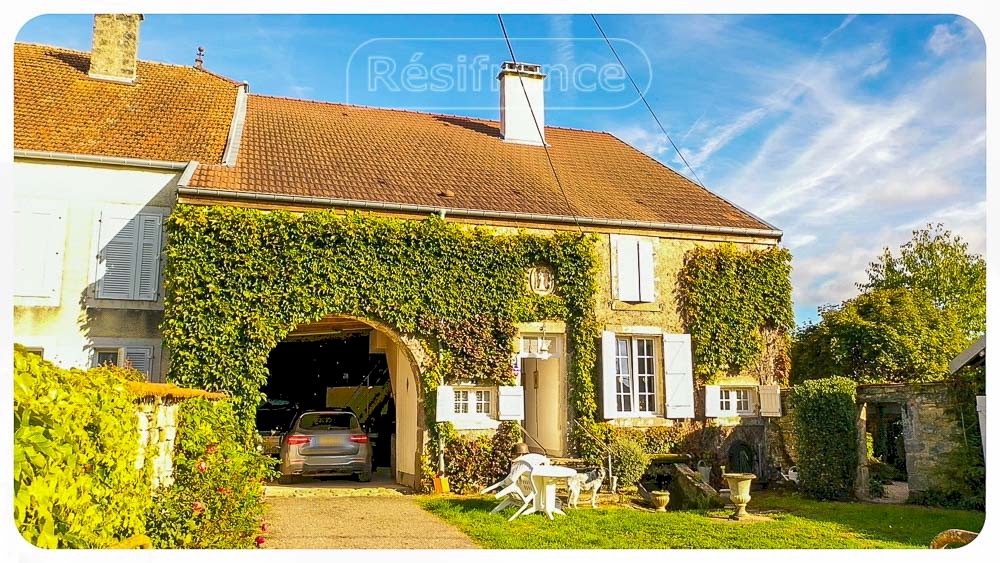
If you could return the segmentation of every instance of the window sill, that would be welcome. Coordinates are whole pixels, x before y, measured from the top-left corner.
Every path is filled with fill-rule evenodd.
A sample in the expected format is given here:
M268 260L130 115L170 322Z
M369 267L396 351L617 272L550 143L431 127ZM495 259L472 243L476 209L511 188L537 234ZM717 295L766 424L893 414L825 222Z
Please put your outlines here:
M495 419L483 416L457 416L452 422L452 426L457 430L497 429L499 425L500 421Z
M633 303L620 301L615 299L611 301L610 306L612 310L621 311L659 312L663 310L660 304L656 302L639 302Z
M85 302L85 308L104 309L120 309L143 310L149 310L160 311L164 310L164 303L162 299L157 301L139 300L112 299L88 297Z

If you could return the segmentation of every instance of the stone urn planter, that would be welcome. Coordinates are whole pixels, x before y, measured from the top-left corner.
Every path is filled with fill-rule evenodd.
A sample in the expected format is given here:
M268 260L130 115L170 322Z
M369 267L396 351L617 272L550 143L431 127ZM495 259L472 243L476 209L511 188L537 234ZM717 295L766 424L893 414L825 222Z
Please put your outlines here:
M736 511L729 518L733 520L738 520L747 515L746 506L751 499L750 492L750 487L752 480L756 478L756 475L749 473L724 473L723 477L729 485L730 493L730 499L736 507Z
M651 501L657 512L665 512L670 499L670 493L667 491L655 491L651 491Z

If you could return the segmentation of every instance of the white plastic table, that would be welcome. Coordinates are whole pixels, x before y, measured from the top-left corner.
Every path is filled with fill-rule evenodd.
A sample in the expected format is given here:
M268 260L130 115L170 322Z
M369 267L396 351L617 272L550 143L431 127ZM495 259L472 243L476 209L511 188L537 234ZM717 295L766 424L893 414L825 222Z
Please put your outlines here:
M535 491L533 505L524 514L530 514L536 512L544 512L550 520L554 519L553 513L564 515L566 514L556 506L556 486L558 481L567 479L576 475L577 471L571 468L552 465L542 465L534 468L531 473L531 477Z

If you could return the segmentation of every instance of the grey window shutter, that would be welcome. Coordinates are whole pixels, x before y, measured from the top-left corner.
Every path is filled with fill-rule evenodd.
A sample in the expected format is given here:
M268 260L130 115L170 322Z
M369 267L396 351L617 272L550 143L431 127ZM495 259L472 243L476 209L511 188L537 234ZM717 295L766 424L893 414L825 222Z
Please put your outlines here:
M65 227L63 214L52 210L24 210L14 209L14 295L19 297L58 298L61 286L63 247L65 239Z
M156 300L158 296L158 281L162 224L162 217L157 214L141 214L137 216L139 227L138 231L139 237L137 264L137 299L144 300Z
M781 412L780 389L778 385L763 385L758 387L758 391L760 406L760 415L767 417L779 417L783 414Z
M135 294L134 287L139 231L139 222L136 217L117 217L106 212L101 219L99 245L98 294L98 298L113 299L133 299Z
M152 349L149 347L129 347L125 349L125 359L132 368L144 374L148 381L151 377L152 359Z

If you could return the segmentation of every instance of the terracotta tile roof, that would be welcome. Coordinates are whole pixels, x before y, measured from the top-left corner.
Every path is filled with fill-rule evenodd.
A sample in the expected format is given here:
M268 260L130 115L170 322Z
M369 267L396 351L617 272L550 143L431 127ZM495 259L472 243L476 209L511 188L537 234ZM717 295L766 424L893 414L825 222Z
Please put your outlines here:
M546 139L566 197L560 193L542 148L503 142L496 121L254 95L249 96L241 147L235 168L199 165L188 186L203 188L286 195L323 197L456 208L682 224L759 229L772 228L608 133L546 127ZM442 191L454 192L450 198L439 195Z
M16 43L14 47L14 148L21 150L32 150L156 160L221 163L238 91L238 83L192 67L139 61L136 83L129 85L88 79L89 53L48 46Z

